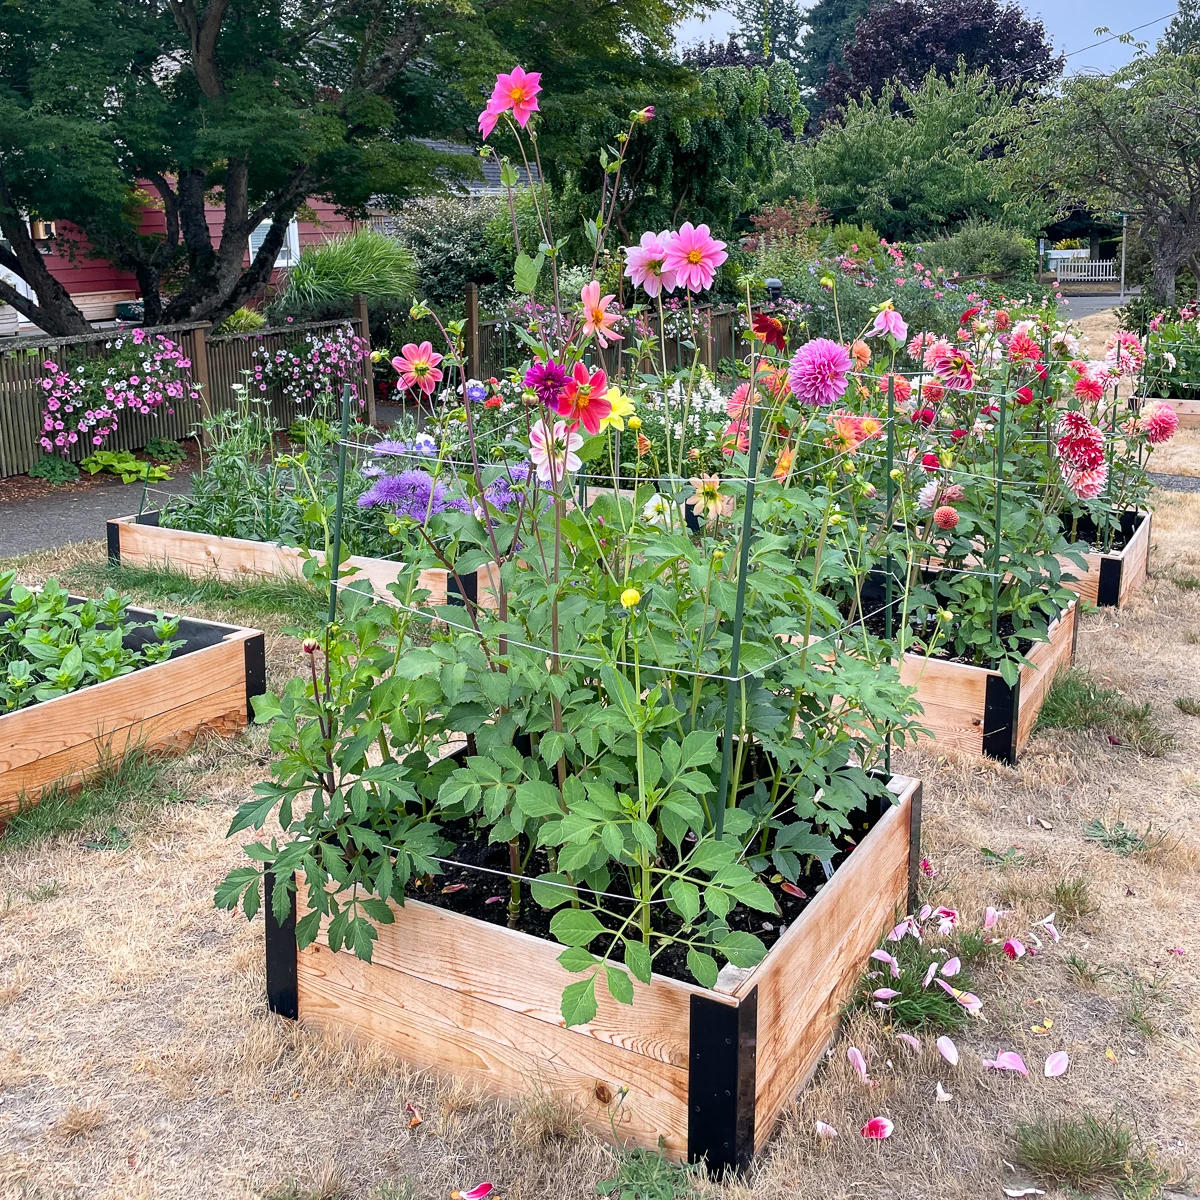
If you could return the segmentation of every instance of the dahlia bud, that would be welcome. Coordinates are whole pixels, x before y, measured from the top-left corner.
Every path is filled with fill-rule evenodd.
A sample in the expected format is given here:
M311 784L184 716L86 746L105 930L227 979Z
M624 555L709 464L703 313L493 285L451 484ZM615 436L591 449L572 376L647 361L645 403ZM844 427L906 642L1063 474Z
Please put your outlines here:
M943 609L939 610L938 617L943 623L948 623L952 621L955 615L949 610Z
M634 415L628 419L627 424L630 429L636 432L642 428L642 422L639 416Z
M653 105L649 105L637 111L632 115L632 119L638 124L645 125L655 118L655 109Z
M621 593L620 600L621 605L627 610L633 609L641 600L641 593L636 589L631 587L626 589Z
M903 473L901 469L897 468L893 468L888 474L893 481L898 482L903 478Z
M1033 402L1034 396L1032 389L1026 386L1017 390L1015 397L1017 403L1023 405L1027 405Z
M302 644L303 651L307 654L314 654L319 648L319 643L316 638L305 638Z
M943 505L934 512L934 523L942 530L950 530L956 527L959 522L959 515L956 509L948 505Z

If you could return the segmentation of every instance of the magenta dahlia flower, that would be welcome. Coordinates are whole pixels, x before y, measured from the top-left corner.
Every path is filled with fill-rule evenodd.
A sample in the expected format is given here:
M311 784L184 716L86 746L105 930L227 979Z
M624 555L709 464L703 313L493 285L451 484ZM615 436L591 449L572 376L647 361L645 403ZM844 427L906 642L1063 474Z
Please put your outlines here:
M824 407L829 406L839 399L846 390L848 377L852 364L848 351L840 344L825 338L816 338L804 344L791 359L788 372L788 383L791 391L801 403Z
M1082 412L1070 411L1063 414L1058 423L1059 439L1057 445L1058 456L1069 468L1086 471L1098 468L1104 461L1104 444L1102 432Z
M497 113L511 110L519 126L525 128L532 113L539 111L537 96L540 91L540 72L527 72L519 65L513 68L511 72L498 74L492 95L485 111L491 110ZM483 120L481 115L480 122L482 127Z
M713 238L707 224L693 226L691 222L685 222L671 240L667 247L663 262L663 269L673 272L679 284L691 291L705 290L712 286L716 269L728 258L724 242Z
M569 380L566 371L556 362L551 360L546 362L537 361L525 372L524 385L536 393L541 403L549 407L554 407L557 403L560 395Z

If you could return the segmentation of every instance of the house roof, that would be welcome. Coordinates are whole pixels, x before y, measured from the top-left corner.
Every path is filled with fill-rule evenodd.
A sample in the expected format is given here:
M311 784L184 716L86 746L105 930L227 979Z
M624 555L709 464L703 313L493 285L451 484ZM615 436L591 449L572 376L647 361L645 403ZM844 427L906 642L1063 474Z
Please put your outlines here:
M481 168L482 178L455 179L454 185L472 196L497 196L506 193L501 180L501 166L494 156L479 157L479 148L445 139L417 138L418 142L429 149L442 153L474 157ZM518 176L518 187L528 186L539 179L536 166L530 172L521 164L515 164Z

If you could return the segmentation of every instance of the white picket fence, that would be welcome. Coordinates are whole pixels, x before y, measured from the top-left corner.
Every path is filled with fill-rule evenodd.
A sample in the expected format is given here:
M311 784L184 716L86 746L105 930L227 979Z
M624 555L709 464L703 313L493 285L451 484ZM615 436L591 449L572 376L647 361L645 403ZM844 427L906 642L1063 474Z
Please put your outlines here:
M1096 260L1077 258L1060 260L1056 266L1056 273L1060 282L1117 282L1117 264L1115 260Z

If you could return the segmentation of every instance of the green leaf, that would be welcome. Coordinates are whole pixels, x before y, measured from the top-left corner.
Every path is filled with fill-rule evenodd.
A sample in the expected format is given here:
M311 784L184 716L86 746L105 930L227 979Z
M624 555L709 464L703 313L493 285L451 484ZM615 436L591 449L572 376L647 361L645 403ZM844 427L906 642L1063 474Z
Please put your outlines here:
M515 792L516 806L525 816L536 819L561 815L562 809L558 790L546 782L532 781L517 785Z
M514 289L524 294L531 295L536 289L539 276L545 261L545 253L539 253L534 259L522 252L517 255L514 267Z
M563 1017L568 1027L587 1023L594 1019L597 1013L597 1003L595 997L595 974L590 977L570 984L563 991L560 1008Z
M632 1005L634 997L633 983L629 975L618 967L606 963L605 968L609 992L619 1003Z
M574 892L567 876L561 873L545 873L530 883L530 892L535 902L544 909L553 910L570 901Z
M678 908L685 923L690 924L694 922L699 915L701 904L699 889L689 881L683 880L674 880L669 888L669 895Z
M710 989L716 986L719 972L715 959L711 956L694 949L689 949L687 955L687 964L694 977L701 986Z
M568 946L585 946L605 931L604 927L594 913L580 909L567 909L556 913L550 924L550 932L559 941Z
M743 931L731 931L717 944L719 949L733 965L742 968L750 968L756 966L766 956L766 947L758 937Z
M626 940L624 951L624 961L630 972L640 981L647 984L651 983L652 967L652 958L649 950L641 941Z
M571 947L564 950L558 957L557 961L565 970L576 973L598 965L600 961L596 956L589 951L581 947Z

